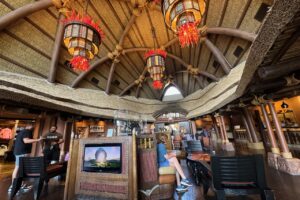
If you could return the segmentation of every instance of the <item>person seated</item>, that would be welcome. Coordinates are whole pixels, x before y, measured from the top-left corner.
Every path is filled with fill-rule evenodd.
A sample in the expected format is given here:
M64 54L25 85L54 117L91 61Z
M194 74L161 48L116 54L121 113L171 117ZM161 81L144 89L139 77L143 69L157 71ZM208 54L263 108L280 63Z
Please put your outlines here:
M163 134L162 135L159 140L160 140L157 146L158 162L159 167L166 167L170 166L174 167L182 179L176 189L176 191L181 192L187 191L188 187L192 186L192 185L188 179L186 177L182 169L180 164L177 159L175 153L168 153L165 145L167 138L167 136ZM179 180L177 180L177 183L179 183Z

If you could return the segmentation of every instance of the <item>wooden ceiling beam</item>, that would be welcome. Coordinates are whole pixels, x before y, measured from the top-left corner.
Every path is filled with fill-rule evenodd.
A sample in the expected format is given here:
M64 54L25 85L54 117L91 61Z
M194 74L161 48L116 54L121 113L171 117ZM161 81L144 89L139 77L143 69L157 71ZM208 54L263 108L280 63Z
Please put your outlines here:
M96 61L90 66L88 70L82 73L78 76L77 77L73 82L71 85L72 88L74 88L78 86L81 81L82 80L89 74L97 67L111 58L107 57L109 56L106 56Z
M206 29L208 34L212 34L225 35L240 38L246 40L250 42L253 42L255 39L257 35L253 33L248 33L250 32L243 31L239 29L232 28L218 27L211 27Z
M128 33L131 28L135 22L135 21L137 17L135 14L132 14L132 15L123 32L121 36L117 46L118 46L122 48L122 46L124 42L124 40ZM120 55L120 54L116 56L113 61L110 69L110 73L109 74L107 83L105 92L107 93L105 94L109 94L110 92L111 83L115 69L116 63L116 61ZM116 50L117 52L117 48L116 46Z
M122 96L129 90L133 87L136 86L136 81L134 81L126 87L119 95L120 96Z
M27 4L19 8L12 11L5 15L0 18L0 31L14 23L20 19L21 19L33 13L47 8L51 6L53 6L52 0L39 0L41 1L36 1L32 3Z
M223 54L207 37L205 40L205 44L212 53L216 59L221 65L223 69L226 74L229 74L231 67L231 66L224 55Z
M64 34L64 25L63 21L65 18L66 17L62 14L59 15L59 16L57 28L56 35L54 43L53 51L52 53L50 67L48 78L48 82L53 83L56 81L56 76L58 65L59 58L60 52L61 47Z

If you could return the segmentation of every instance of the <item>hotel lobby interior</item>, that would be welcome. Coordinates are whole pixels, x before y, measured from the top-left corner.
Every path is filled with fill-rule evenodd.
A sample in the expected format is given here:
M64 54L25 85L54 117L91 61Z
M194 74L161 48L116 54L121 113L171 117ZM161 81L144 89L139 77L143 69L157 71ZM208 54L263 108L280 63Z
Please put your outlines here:
M0 200L171 200L259 200L300 200L300 0L0 0Z

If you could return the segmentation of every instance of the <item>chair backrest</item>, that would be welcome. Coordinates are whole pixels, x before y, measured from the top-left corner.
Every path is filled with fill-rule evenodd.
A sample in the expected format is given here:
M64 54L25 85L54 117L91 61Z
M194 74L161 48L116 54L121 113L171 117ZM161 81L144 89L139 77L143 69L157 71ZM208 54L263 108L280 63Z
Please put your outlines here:
M213 177L213 184L216 189L223 189L230 185L239 186L245 186L249 185L254 186L260 188L265 188L266 186L264 167L264 163L262 155L249 155L245 156L237 156L233 157L217 156L211 156L211 165Z
M203 151L202 144L201 146L201 141L197 140L189 140L191 141L187 141L187 151L188 153L199 152Z
M22 157L20 158L19 175L17 176L25 178L28 177L43 176L46 170L46 166L44 157Z

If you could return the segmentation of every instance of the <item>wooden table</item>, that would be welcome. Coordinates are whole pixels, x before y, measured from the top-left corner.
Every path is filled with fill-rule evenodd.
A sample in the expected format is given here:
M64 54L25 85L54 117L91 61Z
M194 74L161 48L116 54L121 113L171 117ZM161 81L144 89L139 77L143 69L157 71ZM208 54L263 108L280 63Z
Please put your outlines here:
M193 154L188 155L187 160L187 164L190 169L191 169L193 177L197 185L198 185L202 184L203 186L205 196L211 186L212 180L211 170L210 163L210 155L205 153L195 153Z

